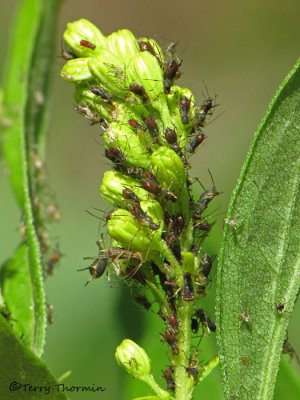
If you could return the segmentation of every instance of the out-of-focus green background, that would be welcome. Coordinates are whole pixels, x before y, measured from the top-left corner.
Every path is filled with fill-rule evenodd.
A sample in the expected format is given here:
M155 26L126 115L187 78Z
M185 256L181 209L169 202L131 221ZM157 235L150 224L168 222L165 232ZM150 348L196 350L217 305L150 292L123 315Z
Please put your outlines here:
M47 152L50 184L61 207L62 219L52 230L53 244L58 243L64 255L54 277L47 280L47 299L55 308L55 323L49 327L44 358L56 377L68 370L73 370L65 384L78 386L101 385L107 389L103 394L71 394L70 398L75 400L116 399L126 400L138 395L151 394L146 386L138 385L117 366L113 356L115 348L125 336L145 345L153 359L153 366L159 376L168 363L166 346L162 344L160 336L161 326L154 313L145 314L130 301L130 290L118 287L109 288L105 278L83 287L89 272L76 272L77 268L89 265L81 258L97 254L96 242L100 222L85 212L91 206L104 209L108 206L99 198L98 191L103 171L110 167L105 158L98 127L90 125L73 110L72 85L62 81L58 75L63 62L60 57L61 37L67 22L83 17L91 20L106 34L121 28L129 28L138 36L155 37L164 47L172 40L179 41L178 54L184 60L181 68L184 74L178 83L192 89L198 101L202 101L207 87L211 96L217 94L218 107L206 131L208 138L192 159L192 176L198 176L206 186L212 185L207 170L211 170L218 188L223 193L210 209L222 208L214 213L226 212L230 194L238 176L253 134L279 84L300 55L300 0L205 1L201 0L172 0L144 2L137 0L115 1L65 0L61 6L57 31L57 56L54 61L52 117ZM19 217L7 180L7 171L1 167L0 182L1 197L0 212L0 262L10 255L17 244ZM17 1L1 3L0 28L0 72L2 75L5 56L9 51L8 34ZM216 371L197 391L203 398L222 399L219 381L221 375ZM289 329L289 341L300 354L300 326L299 307L297 307ZM207 244L213 254L217 252L222 231L222 213ZM202 360L215 353L213 337L207 341L208 350L199 353ZM213 312L213 286L208 308Z

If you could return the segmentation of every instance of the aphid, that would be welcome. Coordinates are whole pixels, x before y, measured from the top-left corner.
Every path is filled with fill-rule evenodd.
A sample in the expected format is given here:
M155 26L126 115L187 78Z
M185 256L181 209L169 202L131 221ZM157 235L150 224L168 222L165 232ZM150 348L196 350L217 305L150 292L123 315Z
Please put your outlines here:
M168 315L166 319L168 324L169 325L171 329L174 333L176 336L179 332L179 326L177 318L175 314L170 314L172 315Z
M54 269L56 265L59 261L63 255L59 250L54 250L49 259L47 263L46 269L46 273L49 275L52 275L54 271Z
M179 353L178 345L177 340L177 336L174 332L170 330L166 330L163 336L165 340L171 348L173 356L174 355L178 355Z
M280 303L276 305L276 309L279 313L283 313L283 312L285 309L285 304L281 303Z
M137 196L131 189L127 188L125 188L124 190L123 188L122 194L125 199L130 200L134 202L139 204L140 202L140 200Z
M160 225L157 224L153 222L152 218L145 212L142 209L139 204L136 203L131 205L128 208L129 210L132 214L141 224L150 228L151 229L156 230L160 228Z
M197 380L197 379L199 372L198 362L195 360L194 360L190 362L188 367L186 369L187 373L195 380Z
M54 305L49 303L46 304L47 310L47 321L49 325L52 324L53 324L54 320Z
M248 313L247 312L243 312L241 315L241 319L245 324L249 324L250 322L250 317Z
M163 372L163 378L165 378L167 386L167 387L169 390L174 391L175 389L175 383L173 375L174 371L174 368L171 366L170 366L164 371Z
M183 215L179 214L181 215L177 215L175 219L176 223L175 221L175 227L177 235L180 235L184 229L185 227L185 221Z
M123 248L119 247L111 247L107 250L107 254L110 259L114 260L121 259L125 259L130 260L128 259L135 260L141 262L143 261L143 258L142 253L138 252L133 252Z
M146 92L144 87L141 85L135 83L131 83L128 89L128 90L141 98L142 102L145 104L149 103L149 98Z
M160 143L159 136L159 132L158 127L156 121L153 116L148 116L144 121L145 124L147 128L155 143Z
M212 267L214 256L213 258L208 255L209 254L204 254L200 261L200 267L199 272L196 277L196 283L200 286L200 290L205 290L205 286L207 285L208 281L208 277L210 273Z
M89 270L91 277L86 283L85 286L89 283L94 279L96 279L102 276L106 270L108 265L108 262L109 258L103 254L101 244L99 240L95 243L97 244L99 248L99 252L98 257L94 260L90 266L80 269L78 269L78 271ZM85 257L85 259L89 259L89 257Z
M152 44L148 41L146 41L142 39L138 39L138 44L141 52L147 51L154 56L157 60L160 66L161 67L162 67L162 63L161 59L159 55L155 50Z
M175 131L176 130L170 129L172 128L167 128L164 134L165 136L165 138L168 143L170 148L176 152L182 159L183 157L183 161L186 162L186 161L183 155L182 150L178 143L177 139L177 135Z
M147 296L139 295L135 295L134 294L133 299L139 304L147 311L151 308L151 304L147 298L145 297Z
M177 43L173 42L166 49L167 62L165 66L164 73L164 92L169 95L170 91L170 90L174 83L174 80L179 78L181 74L179 70L179 68L181 65L182 61L179 60L175 53L176 51L176 47Z
M52 203L47 206L47 210L46 211L48 216L51 221L59 221L61 218L60 210L59 209L57 205L58 204Z
M175 130L171 129L172 128L167 128L165 132L165 137L168 143L172 145L177 144L177 136Z
M67 49L62 46L61 52L61 56L64 60L68 61L76 58L78 57L68 49Z
M164 238L170 247L177 241L177 237L175 231L175 227L174 220L170 215L169 213L165 212L164 218L167 229L165 235L164 233Z
M180 104L179 107L181 119L183 124L188 124L189 122L189 116L188 116L191 105L191 98L189 98L185 96L181 96L180 100Z
M131 127L135 129L140 129L138 130L146 131L146 128L140 124L137 120L133 119L129 119L128 122Z
M212 115L211 110L217 106L213 98L208 98L202 105L200 108L199 112L196 115L197 121L195 125L197 126L195 127L204 127L207 115Z
M188 152L193 154L201 143L203 142L206 137L202 131L201 131L198 133L193 137L189 140L189 147L187 150Z
M103 100L108 103L111 103L113 98L113 95L108 92L100 87L96 86L91 86L90 89L91 92L97 96L98 96Z
M203 275L207 278L209 276L213 263L215 256L214 257L210 257L206 252L201 259L202 271Z
M300 361L298 356L295 350L289 342L288 339L288 337L287 336L283 343L282 352L284 354L286 354L290 356L290 362L295 357L298 364L299 365L300 365Z
M204 232L204 234L210 231L212 227L213 224L208 223L207 219L205 218L201 218L193 227L194 229L199 230Z
M89 119L91 121L91 125L98 124L100 124L104 122L103 118L98 114L94 111L90 109L87 105L81 104L79 104L75 106L75 110L85 117Z
M126 161L124 154L116 147L111 147L107 149L105 149L105 156L114 163L118 166L120 166L120 167L124 165Z
M199 329L199 319L197 317L193 316L192 315L191 322L191 329L193 333L197 333Z
M81 46L84 47L88 48L92 50L93 50L97 47L94 44L86 40L81 40L80 43Z
M208 333L210 333L210 331L215 332L216 332L216 326L214 322L210 320L210 318L205 314L203 309L197 309L194 314L192 318L192 320L198 320L198 323L197 330L195 331L194 330L196 327L195 321L194 323L192 322L192 328L193 331L194 333L197 332L200 323L207 329ZM194 327L195 328L193 328L193 323L194 325Z
M172 59L167 62L167 63L165 67L164 74L164 93L169 94L171 88L174 84L174 80L179 78L180 74L179 67L181 66L182 62L183 61Z
M211 201L222 192L217 191L211 172L209 171L213 184L212 188L205 191L201 194L197 202L194 207L194 218L199 219L201 218L201 214L205 211Z
M143 177L141 177L141 182L142 188L143 188L149 192L160 197L173 202L177 201L177 199L176 195L171 192L166 190L160 186L160 185L153 174L149 171L148 171L144 173Z
M244 366L249 366L250 364L249 358L246 356L244 356L240 358L241 364Z
M194 298L194 292L192 278L190 273L189 272L185 272L183 276L183 283L182 290L181 294L182 300L187 301L192 301Z

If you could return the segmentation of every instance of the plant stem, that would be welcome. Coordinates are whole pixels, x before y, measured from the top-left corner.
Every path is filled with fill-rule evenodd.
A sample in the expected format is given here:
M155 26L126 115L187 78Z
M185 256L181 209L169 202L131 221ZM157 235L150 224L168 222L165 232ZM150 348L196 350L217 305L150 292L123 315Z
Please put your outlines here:
M189 400L191 397L193 387L193 383L187 374L186 367L189 361L190 350L191 340L191 328L190 324L192 312L193 311L192 302L183 301L181 298L179 301L178 319L180 328L180 332L178 336L178 345L179 353L177 357L174 357L175 367L175 383L176 387L175 392L175 400Z

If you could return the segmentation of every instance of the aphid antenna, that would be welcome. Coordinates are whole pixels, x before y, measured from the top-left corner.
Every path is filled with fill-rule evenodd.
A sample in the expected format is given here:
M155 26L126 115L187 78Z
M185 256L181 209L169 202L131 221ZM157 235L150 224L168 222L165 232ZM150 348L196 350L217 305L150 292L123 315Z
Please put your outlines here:
M217 189L216 188L216 187L214 179L212 174L209 168L208 167L208 172L210 176L211 180L213 184L213 188Z

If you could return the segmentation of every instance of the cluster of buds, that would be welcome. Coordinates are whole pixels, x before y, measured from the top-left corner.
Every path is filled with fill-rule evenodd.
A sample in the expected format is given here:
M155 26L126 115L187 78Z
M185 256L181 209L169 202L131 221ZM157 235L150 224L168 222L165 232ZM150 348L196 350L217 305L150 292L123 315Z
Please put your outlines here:
M105 155L112 163L113 169L104 174L100 190L102 197L112 204L113 208L106 216L108 234L111 239L111 248L104 250L99 242L99 257L88 267L92 278L99 278L111 264L116 274L122 278L134 280L144 293L135 297L147 310L151 307L149 292L159 305L159 314L167 327L162 337L167 342L174 357L179 357L180 349L181 322L177 320L178 311L188 303L191 332L197 333L200 323L207 333L216 329L214 324L196 304L205 295L213 260L206 254L201 254L201 245L212 225L203 215L212 199L219 194L214 184L212 188L203 192L197 200L193 198L189 176L189 155L193 154L206 137L203 132L207 116L211 114L216 104L214 98L207 98L201 106L196 106L194 96L190 90L177 85L182 61L176 54L176 43L171 43L164 52L155 40L148 38L137 38L128 30L124 29L105 36L89 21L81 19L68 25L64 35L65 47L63 57L66 61L61 73L62 78L75 85L76 110L102 128L105 151ZM196 362L190 379L196 383L200 368ZM168 388L172 391L175 387L171 381L170 374L166 374ZM189 374L189 355L187 359L186 370Z

